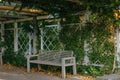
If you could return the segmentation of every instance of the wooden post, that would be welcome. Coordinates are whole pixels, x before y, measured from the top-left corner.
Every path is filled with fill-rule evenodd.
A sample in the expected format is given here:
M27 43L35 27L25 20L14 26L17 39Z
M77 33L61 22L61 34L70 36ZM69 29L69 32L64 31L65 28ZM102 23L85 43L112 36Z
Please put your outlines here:
M116 47L117 43L116 45L117 40L114 38L114 61L113 62L112 69L111 73L115 73L114 72L117 67L116 66L117 60L116 62L117 58L116 56L117 52L117 45ZM114 37L117 37L117 31L114 27L113 32Z
M33 38L34 36L33 41L33 54L37 54L38 53L37 49L38 37L37 38L38 31L39 27L38 29L37 17L33 17L34 27L34 29ZM41 35L41 41L42 45L41 43L41 49L43 49L43 39ZM40 71L41 67L38 63L38 68ZM43 32L42 31L42 33L43 33Z
M1 27L1 41L4 42L4 24L2 22ZM1 61L0 59L1 63L2 66L3 63L2 56L4 52L5 48L3 46L1 49L0 57Z
M65 63L65 59L62 59L62 78L65 79L66 75Z
M119 27L117 27L116 30L116 54L117 64L117 68L120 68L120 55L119 57L120 51L120 41L119 37L120 39Z
M31 32L28 33L29 39L29 54L30 56L32 52L31 47L32 49L31 44L32 36L31 38L32 34Z
M27 59L27 72L30 72L30 56L28 54Z
M74 66L73 64L73 74L76 75L77 74L76 67L76 61L74 56L73 62Z
M14 24L14 52L18 51L18 25L16 21Z
M57 22L58 26L58 28L59 30L61 26L60 22L60 20L59 18Z
M44 44L43 41L44 43L43 36L43 28L39 29L41 30L41 50L45 49L44 48Z
M38 39L37 41L37 35L38 31L37 28L38 30L37 17L33 17L34 29L33 38L34 36L33 41L33 54L37 54L37 43Z

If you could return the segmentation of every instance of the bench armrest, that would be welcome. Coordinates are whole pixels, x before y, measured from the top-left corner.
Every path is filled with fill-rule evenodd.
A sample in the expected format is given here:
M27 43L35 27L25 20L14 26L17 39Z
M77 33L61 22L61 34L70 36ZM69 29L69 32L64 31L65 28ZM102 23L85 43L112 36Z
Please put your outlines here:
M76 57L68 57L64 58L61 59L65 60L76 59L74 58Z
M38 53L37 55L27 55L27 59L29 59L33 57L38 57Z
M66 65L64 66L71 64L76 64L76 62L75 57L65 57L67 58L62 58L62 65Z

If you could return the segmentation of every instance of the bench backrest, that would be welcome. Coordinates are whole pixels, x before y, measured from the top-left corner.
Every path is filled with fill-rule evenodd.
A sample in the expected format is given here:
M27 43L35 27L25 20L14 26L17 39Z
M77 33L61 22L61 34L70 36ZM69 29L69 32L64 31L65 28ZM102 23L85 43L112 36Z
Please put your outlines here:
M72 57L73 57L73 51L62 51L58 50L60 51L56 50L51 50L49 51L39 51L39 55L38 59L42 61L50 61L54 62L59 63L61 62L61 58Z

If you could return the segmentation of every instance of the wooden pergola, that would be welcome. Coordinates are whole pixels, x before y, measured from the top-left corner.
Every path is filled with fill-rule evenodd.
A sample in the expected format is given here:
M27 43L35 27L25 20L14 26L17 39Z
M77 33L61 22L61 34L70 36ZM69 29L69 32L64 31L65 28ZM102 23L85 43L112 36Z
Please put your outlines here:
M18 22L31 21L33 21L34 25L35 28L37 25L37 20L46 19L54 19L49 17L51 16L48 14L48 13L41 10L37 10L33 9L24 8L20 10L20 8L15 8L15 6L16 4L21 5L18 3L11 3L11 4L10 6L7 2L4 6L1 2L0 5L0 17L1 33L1 41L5 42L4 41L4 32L5 34L4 29L5 24L12 23L14 23L14 29L13 27L14 33L14 52L18 51L18 42L17 44L18 40ZM36 53L36 50L37 52L35 45L36 47L36 39L37 41L36 33L36 29L34 29L34 34L35 38L33 39L33 43L34 53ZM1 49L0 57L1 61L0 59L1 64L3 63L2 60L2 54L4 51L5 50L3 46ZM14 11L16 15L10 13L12 12Z
M21 7L21 2L14 2L14 1L9 4L8 2L5 2L5 4L1 3L0 4L0 17L1 33L1 41L3 42L5 41L4 37L5 33L4 29L5 31L5 24L13 23L14 25L13 27L15 28L12 28L14 32L14 52L18 51L18 24L19 22L32 21L34 24L34 31L33 36L34 34L33 45L34 51L32 52L36 53L37 51L36 47L35 46L37 45L36 42L37 41L36 28L38 25L37 21L40 20L44 19L45 21L45 19L49 20L53 19L51 20L56 19L52 16L51 18L51 15L48 13L44 11L39 9L38 11L37 9L23 8L21 10L20 5ZM69 3L72 3L76 5L77 3L77 5L81 5L82 3L78 0L65 0ZM1 57L0 60L2 65L2 54L5 50L4 46L3 48L2 46L0 56ZM42 38L43 39L41 36L41 49L43 49L43 43L42 40L43 42ZM59 21L60 20L58 18L55 20ZM58 21L58 25L60 25L60 24ZM18 5L17 7L15 6ZM16 14L13 14L14 13Z
M37 38L36 31L35 27L36 27L38 23L36 22L39 20L45 19L49 20L54 19L56 18L52 17L51 18L51 14L50 16L47 12L43 12L45 11L39 9L39 10L34 9L22 8L20 11L20 7L15 7L16 3L17 5L21 5L20 3L12 2L11 1L11 5L8 3L7 2L4 6L3 3L0 3L0 17L1 33L1 41L5 42L3 41L5 41L4 38L4 32L5 34L4 29L5 24L14 23L13 29L14 31L14 52L17 52L18 50L18 23L21 22L29 21L33 21L34 25L34 31L33 36L34 34L33 45L34 51L32 52L37 53L37 50L35 46L38 44L36 44ZM79 5L83 4L78 0L73 0L75 1L71 0L67 0L65 1L71 2L77 4L81 4ZM0 60L2 65L2 54L4 51L5 50L3 46L1 49L0 58L1 56ZM43 38L41 37L41 49L43 49L43 40L42 40ZM80 14L80 15L82 14L83 16L83 12L79 13L76 15ZM59 18L55 19L58 21L60 20L59 19ZM15 16L13 13L11 12L15 12ZM59 25L61 24L58 22L58 26Z

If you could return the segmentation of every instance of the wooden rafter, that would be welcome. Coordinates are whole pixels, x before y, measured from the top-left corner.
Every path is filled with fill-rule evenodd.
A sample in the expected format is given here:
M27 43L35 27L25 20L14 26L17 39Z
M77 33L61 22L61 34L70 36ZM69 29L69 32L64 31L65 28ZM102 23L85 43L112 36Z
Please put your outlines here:
M25 9L25 8L21 10L19 9L21 8L15 8L15 10L13 6L4 6L0 5L0 10L14 10L20 12L18 11L23 12L30 13L43 14L47 14L47 13L41 10L29 9Z
M31 21L33 20L33 17L29 17L31 18L18 19L15 20L13 19L6 21L0 22L0 24L3 23L5 24L10 23L18 22ZM60 18L49 18L49 15L44 15L46 16L37 16L37 20L58 20Z

